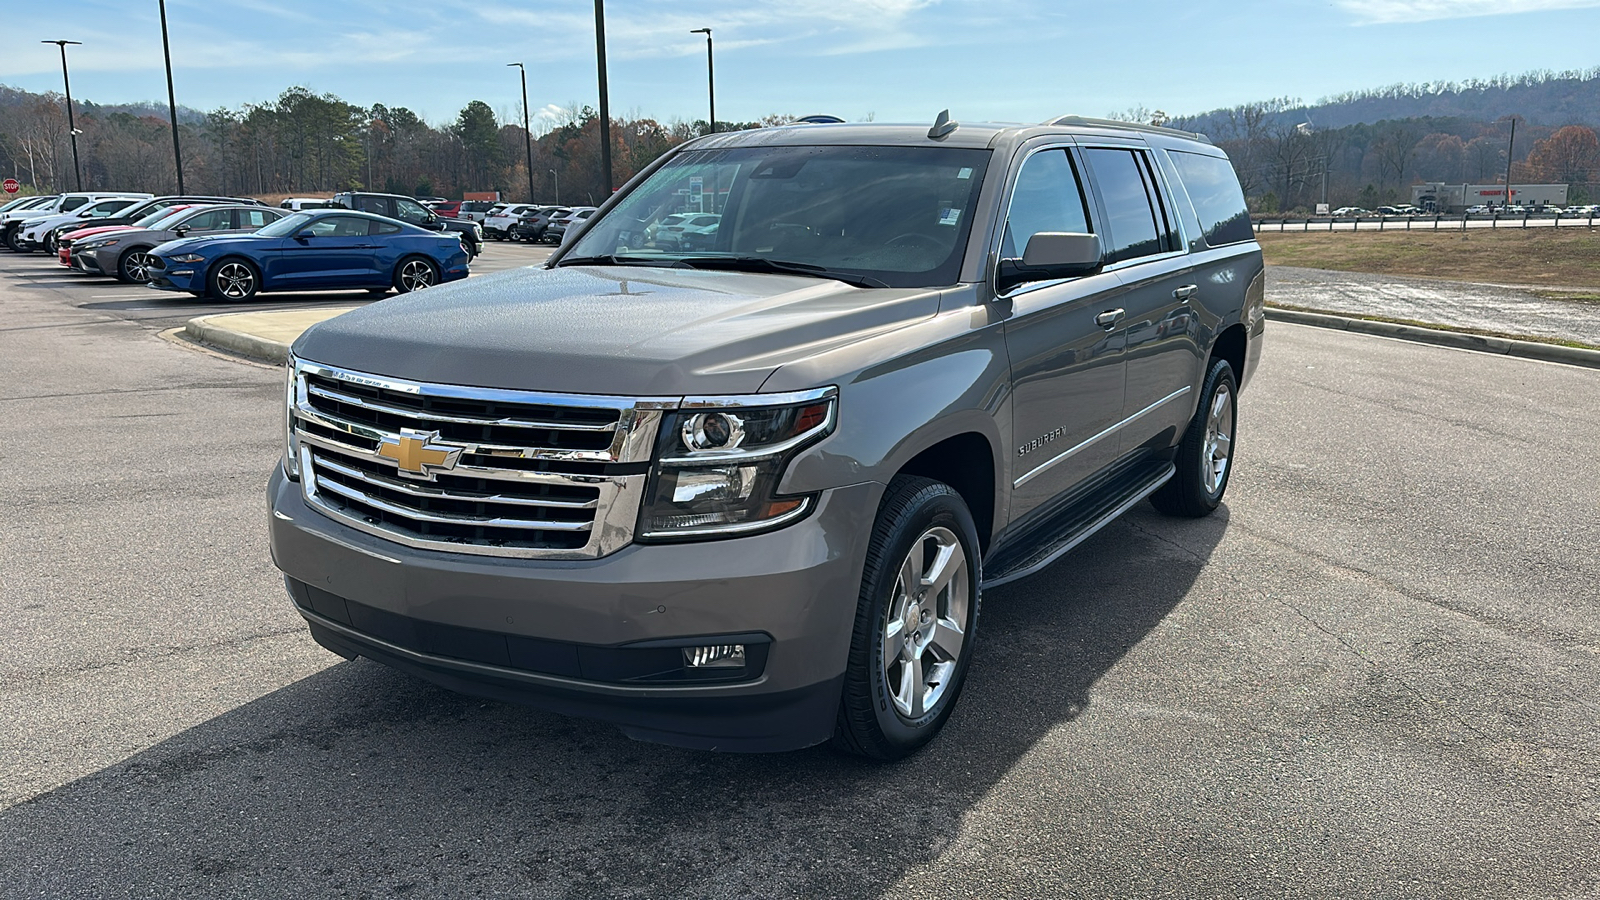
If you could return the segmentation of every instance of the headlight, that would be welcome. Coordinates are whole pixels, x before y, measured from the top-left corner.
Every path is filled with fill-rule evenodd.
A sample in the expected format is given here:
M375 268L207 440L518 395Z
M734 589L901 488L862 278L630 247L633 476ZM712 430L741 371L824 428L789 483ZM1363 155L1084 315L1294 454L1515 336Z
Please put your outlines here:
M791 459L801 450L833 432L837 418L836 388L828 388L799 394L692 400L664 420L657 446L657 463L642 511L639 535L644 540L671 540L705 536L743 534L779 527L808 513L815 499L813 495L781 496L776 492Z
M285 438L285 451L283 466L286 476L294 480L299 479L298 443L294 426L294 410L298 397L298 384L294 358L290 357L286 366L286 380L284 414Z
M95 240L79 246L79 250L93 250L116 245L119 239L106 239L104 240Z
M182 263L196 263L204 261L205 257L201 255L192 253L171 257L172 261Z

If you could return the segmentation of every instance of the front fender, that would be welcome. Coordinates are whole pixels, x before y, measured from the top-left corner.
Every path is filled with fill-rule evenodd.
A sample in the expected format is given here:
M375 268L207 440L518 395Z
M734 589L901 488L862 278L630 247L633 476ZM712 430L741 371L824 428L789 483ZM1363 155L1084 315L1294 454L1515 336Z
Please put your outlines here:
M999 320L986 305L971 305L780 368L763 387L763 391L796 390L835 382L839 387L839 424L833 435L795 457L779 489L784 493L807 493L869 481L884 484L921 452L948 438L971 433L981 435L991 448L998 502L1006 496L998 488L1011 477L1011 458L1002 450L1009 441L1009 361ZM996 502L996 521L1004 521L1004 503Z

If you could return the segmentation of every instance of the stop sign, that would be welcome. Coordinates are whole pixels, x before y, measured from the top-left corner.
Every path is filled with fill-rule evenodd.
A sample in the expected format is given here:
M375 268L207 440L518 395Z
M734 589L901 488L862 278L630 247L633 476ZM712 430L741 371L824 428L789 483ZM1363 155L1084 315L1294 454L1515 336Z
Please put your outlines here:
M14 194L20 190L20 184L15 178L6 178L0 185L6 193Z

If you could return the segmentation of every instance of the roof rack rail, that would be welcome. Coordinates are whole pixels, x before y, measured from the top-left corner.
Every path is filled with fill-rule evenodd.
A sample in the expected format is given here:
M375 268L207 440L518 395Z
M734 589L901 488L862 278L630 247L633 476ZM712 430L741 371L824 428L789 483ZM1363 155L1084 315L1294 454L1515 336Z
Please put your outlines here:
M845 120L837 116L825 114L815 114L798 117L793 124L844 124Z
M1074 115L1065 115L1048 120L1040 124L1056 126L1081 126L1108 127L1175 136L1199 141L1209 144L1213 142L1205 134L1161 126L1099 118L1086 117Z

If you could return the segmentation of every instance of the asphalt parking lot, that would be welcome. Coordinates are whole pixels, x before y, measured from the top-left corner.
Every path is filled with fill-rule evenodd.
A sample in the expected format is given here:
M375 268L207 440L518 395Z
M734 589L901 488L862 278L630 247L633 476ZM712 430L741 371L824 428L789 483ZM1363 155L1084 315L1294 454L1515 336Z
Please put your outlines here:
M0 254L0 459L0 605L9 629L0 664L0 897L1135 897L1600 897L1600 591L1600 479L1592 466L1600 440L1600 371L1272 323L1260 373L1241 398L1239 457L1226 508L1205 521L1173 521L1141 506L1039 576L988 592L970 682L946 733L917 758L887 767L816 750L773 756L710 755L631 742L605 725L459 697L364 660L346 662L316 647L288 602L266 551L264 483L281 450L281 374L162 340L187 317L232 309L88 281L39 258ZM492 245L477 271L534 260L534 247ZM245 308L348 301L348 295L267 296Z

